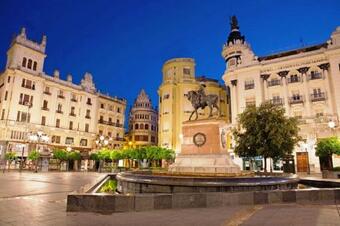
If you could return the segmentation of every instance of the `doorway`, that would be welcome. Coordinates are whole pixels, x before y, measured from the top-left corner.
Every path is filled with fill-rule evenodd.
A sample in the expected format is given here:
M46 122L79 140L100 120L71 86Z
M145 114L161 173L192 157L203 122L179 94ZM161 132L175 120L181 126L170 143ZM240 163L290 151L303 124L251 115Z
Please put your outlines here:
M297 172L308 172L308 163L309 165L308 156L308 152L298 152L296 153L297 163Z

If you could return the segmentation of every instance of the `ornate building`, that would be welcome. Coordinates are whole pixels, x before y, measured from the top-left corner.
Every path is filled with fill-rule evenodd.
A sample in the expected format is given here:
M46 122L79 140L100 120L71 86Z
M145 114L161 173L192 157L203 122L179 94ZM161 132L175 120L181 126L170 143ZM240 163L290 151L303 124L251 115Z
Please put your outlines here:
M25 28L14 38L7 53L7 62L5 70L0 75L0 148L1 157L8 150L16 151L21 154L23 148L25 157L33 147L29 147L30 142L33 146L34 141L30 141L28 134L40 132L46 134L49 138L48 145L44 144L44 150L50 150L55 147L62 148L68 147L86 154L95 147L94 140L99 132L114 137L113 145L120 145L124 133L123 129L126 101L120 98L107 96L97 92L90 73L85 73L80 85L73 83L71 75L67 75L67 80L61 80L59 71L55 70L52 76L48 75L44 72L44 66L46 42L46 36L43 36L42 41L38 43L27 39Z
M138 147L148 145L157 145L158 141L157 137L158 127L158 113L157 109L153 107L150 99L143 89L142 89L135 101L133 106L130 111L129 120L129 131L128 135L129 145L134 147Z
M224 120L229 121L229 101L226 87L219 84L217 80L204 77L195 77L195 63L194 59L188 58L176 58L166 61L163 67L163 81L158 90L159 100L159 134L158 132L159 145L172 149L179 153L181 149L182 137L182 122L187 121L189 118L193 108L190 102L187 98L187 93L192 90L198 90L201 83L205 84L206 94L216 94L219 98L220 117L226 119ZM209 114L209 109L205 107L205 111L199 110L199 119L207 118ZM218 112L214 112L215 116L217 116Z
M250 46L240 32L236 17L232 17L231 28L227 41L223 46L222 55L226 63L226 69L223 76L226 85L230 87L231 93L231 121L234 127L237 123L237 115L241 113L247 106L252 105L258 106L265 101L270 101L275 104L283 106L286 111L286 115L292 117L298 117L300 121L300 134L303 138L304 142L297 146L294 153L297 170L303 172L320 170L319 159L315 155L315 145L318 138L339 134L340 94L340 26L333 32L329 40L320 44L287 51L265 56L259 57L255 55ZM335 158L334 161L340 162L340 158ZM238 162L242 165L242 161Z

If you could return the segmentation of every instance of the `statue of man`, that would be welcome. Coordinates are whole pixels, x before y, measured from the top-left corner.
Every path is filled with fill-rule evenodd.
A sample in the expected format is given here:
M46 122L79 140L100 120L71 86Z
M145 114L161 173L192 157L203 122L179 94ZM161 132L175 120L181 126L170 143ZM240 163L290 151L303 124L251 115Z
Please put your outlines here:
M198 91L197 91L199 98L199 103L201 103L202 105L203 99L206 95L205 93L205 89L206 85L202 83L201 83Z

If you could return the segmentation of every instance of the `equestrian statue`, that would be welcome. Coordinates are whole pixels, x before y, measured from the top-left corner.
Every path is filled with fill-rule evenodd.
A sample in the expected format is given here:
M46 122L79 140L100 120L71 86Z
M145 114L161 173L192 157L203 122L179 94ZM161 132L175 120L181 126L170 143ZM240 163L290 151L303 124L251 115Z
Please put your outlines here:
M194 90L188 92L188 99L191 103L194 109L191 114L189 118L190 121L192 117L195 112L196 116L194 120L198 120L198 109L200 109L200 107L203 111L207 105L210 109L210 112L208 118L210 118L213 116L212 112L214 107L215 108L216 108L218 112L218 116L219 114L219 108L217 104L218 102L218 96L214 94L205 95L205 85L201 83L199 90L196 91L192 91Z

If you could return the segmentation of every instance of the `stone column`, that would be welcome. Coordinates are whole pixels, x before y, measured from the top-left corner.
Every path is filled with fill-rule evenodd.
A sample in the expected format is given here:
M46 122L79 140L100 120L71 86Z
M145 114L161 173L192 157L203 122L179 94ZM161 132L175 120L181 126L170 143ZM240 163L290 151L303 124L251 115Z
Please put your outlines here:
M304 85L305 101L305 106L307 117L310 117L311 115L310 93L309 89L307 73L309 69L309 67L302 67L296 70L300 71L298 72L301 73Z
M238 101L237 90L237 80L231 80L231 85L232 85L231 87L232 91L231 98L232 110L231 108L232 114L232 121L233 125L235 123L236 125L237 120L238 110L238 106L237 99Z
M286 115L290 116L290 112L289 97L288 89L287 84L287 78L286 78L289 72L290 71L284 70L286 71L282 71L278 72L278 74L281 78L281 82L283 83L284 95L283 100L284 98L284 106L286 110Z
M262 78L263 82L263 102L268 100L268 79L270 76L270 74L261 74L260 77Z
M334 114L334 105L333 100L332 83L331 79L329 77L328 70L330 65L329 63L325 63L317 66L323 70L323 74L325 81L327 89L327 94L325 91L326 98L328 99L328 103L331 115L333 116Z

